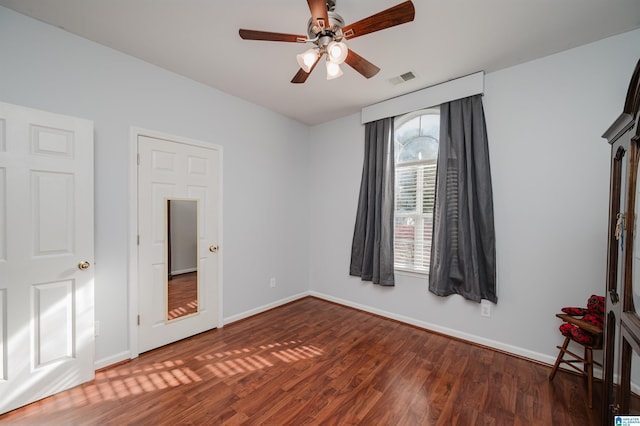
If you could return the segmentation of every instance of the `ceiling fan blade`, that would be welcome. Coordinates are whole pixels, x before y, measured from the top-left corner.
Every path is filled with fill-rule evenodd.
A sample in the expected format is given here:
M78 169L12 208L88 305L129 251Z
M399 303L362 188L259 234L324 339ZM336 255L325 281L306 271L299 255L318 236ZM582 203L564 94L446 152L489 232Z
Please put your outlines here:
M412 2L409 0L404 2L366 18L346 26L342 30L345 38L350 39L405 23L413 21L415 16L415 9Z
M308 4L311 14L312 18L318 27L322 28L326 28L330 26L329 21L327 5L326 0L307 0Z
M240 29L239 34L242 39L249 40L279 41L284 42L298 42L302 43L306 42L307 37L303 35L288 34L254 30Z
M291 81L291 83L304 83L307 79L310 74L314 69L322 56L320 54L314 63L311 67L309 72L308 73L301 68L299 70L296 74Z
M368 79L372 77L377 74L381 69L354 52L353 50L349 49L345 62L346 63L366 78Z

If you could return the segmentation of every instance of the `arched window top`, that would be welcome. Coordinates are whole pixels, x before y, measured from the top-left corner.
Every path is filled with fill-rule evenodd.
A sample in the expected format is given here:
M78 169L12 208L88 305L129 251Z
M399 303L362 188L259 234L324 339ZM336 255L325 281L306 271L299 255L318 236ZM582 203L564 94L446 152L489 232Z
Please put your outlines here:
M396 118L395 123L395 148L396 164L426 161L436 161L438 150L440 117L438 108L431 108L410 113Z

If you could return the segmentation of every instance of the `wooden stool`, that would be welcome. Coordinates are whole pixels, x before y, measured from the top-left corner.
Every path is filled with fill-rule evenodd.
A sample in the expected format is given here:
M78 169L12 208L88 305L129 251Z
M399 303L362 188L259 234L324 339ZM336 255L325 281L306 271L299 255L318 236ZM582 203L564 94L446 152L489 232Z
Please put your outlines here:
M586 322L567 314L556 314L557 317L568 323L575 325L594 336L594 344L587 344L576 341L570 337L566 337L562 346L556 346L560 351L551 372L549 376L549 381L553 379L560 364L565 364L572 368L587 378L589 404L589 408L592 408L593 402L593 365L603 366L593 360L593 350L602 350L602 338L603 332L602 328L594 326L593 324ZM580 356L569 350L568 345L572 340L584 347L584 356ZM564 355L569 355L573 359L564 359ZM582 364L582 368L577 368L576 363Z

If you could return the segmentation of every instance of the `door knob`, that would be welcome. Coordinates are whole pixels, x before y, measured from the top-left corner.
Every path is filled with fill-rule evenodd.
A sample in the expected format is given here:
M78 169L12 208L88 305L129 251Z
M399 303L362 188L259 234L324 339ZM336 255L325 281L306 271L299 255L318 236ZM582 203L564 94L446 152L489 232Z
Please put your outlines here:
M82 270L86 270L89 269L90 265L91 264L87 261L83 261L78 264L78 269Z
M212 245L209 247L209 251L215 253L218 251L218 246L214 245Z

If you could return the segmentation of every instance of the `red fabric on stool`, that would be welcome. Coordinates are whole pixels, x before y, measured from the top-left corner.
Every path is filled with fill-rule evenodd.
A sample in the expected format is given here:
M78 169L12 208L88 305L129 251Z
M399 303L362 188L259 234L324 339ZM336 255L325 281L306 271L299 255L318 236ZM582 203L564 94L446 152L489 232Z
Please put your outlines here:
M582 320L601 328L603 328L605 305L603 296L592 295L587 302L587 308L566 307L561 309L563 312L572 316L582 316ZM564 323L559 328L560 332L566 337L570 337L577 342L586 345L594 345L596 337L575 325Z

